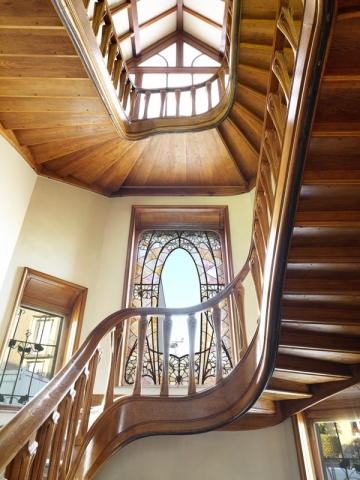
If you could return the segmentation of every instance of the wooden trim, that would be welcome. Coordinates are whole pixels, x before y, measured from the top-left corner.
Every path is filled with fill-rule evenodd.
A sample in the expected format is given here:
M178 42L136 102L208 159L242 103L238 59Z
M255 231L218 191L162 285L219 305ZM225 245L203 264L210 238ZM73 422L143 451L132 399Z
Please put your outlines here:
M141 47L139 30L139 26L137 8L137 0L130 0L132 8L128 9L128 14L130 30L135 34L131 37L132 43L133 56L138 57L141 53Z
M146 67L136 66L131 69L131 73L162 73L171 74L184 73L195 74L199 73L204 74L202 73L214 74L218 72L219 67L197 67L191 66L183 67L185 66L169 67Z
M13 335L16 328L16 324L17 314L21 304L34 308L38 308L64 316L65 320L55 373L66 363L79 347L82 325L87 294L87 288L72 283L25 267L5 335L3 341L0 353L0 358L2 363L10 339Z
M222 30L223 26L219 24L204 16L185 6L183 6L183 12L185 12L195 17L208 24L217 29Z
M225 0L224 11L223 22L222 27L222 31L220 45L220 55L223 56L225 51L226 40L227 28L227 16L228 4L228 0Z
M301 480L315 480L315 470L311 446L307 429L308 428L305 416L303 413L299 413L291 417L298 460Z
M187 195L196 196L228 196L237 195L251 191L247 186L192 186L168 186L164 187L140 186L122 186L118 191L113 193L110 197L135 196L189 196Z
M178 31L182 31L183 29L183 0L177 0L177 29Z
M175 6L159 15L144 23L140 25L139 26L139 30L141 30L153 24L169 15L175 12L177 12L178 8L179 7Z

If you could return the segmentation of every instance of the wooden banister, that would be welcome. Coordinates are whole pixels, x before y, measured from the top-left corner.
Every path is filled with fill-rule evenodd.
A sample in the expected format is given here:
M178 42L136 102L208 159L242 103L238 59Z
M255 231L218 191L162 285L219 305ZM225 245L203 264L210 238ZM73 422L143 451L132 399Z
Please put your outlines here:
M278 150L279 139L273 136L279 135L270 112L264 121L264 137L257 181L256 202L253 233L248 257L244 266L232 282L217 295L201 304L181 309L155 308L124 309L109 316L92 331L68 364L0 431L0 471L6 470L6 478L10 480L29 479L34 458L37 465L43 465L43 457L36 459L36 452L51 446L49 478L74 479L90 479L116 450L137 438L155 434L198 433L222 426L245 414L254 404L263 391L272 373L278 348L282 289L295 209L309 135L331 22L332 6L331 0L314 0L306 4L287 110L286 122L283 127L282 148ZM169 397L164 386L161 397L145 397L140 395L141 382L137 380L133 396L127 396L113 402L114 364L122 334L112 339L113 351L104 411L89 430L88 425L90 402L99 355L98 344L106 334L122 324L129 317L140 317L140 330L146 331L148 315L163 315L168 319L184 314L189 316L190 339L194 338L195 313L212 309L217 332L219 304L234 294L239 315L243 318L243 282L251 269L253 275L260 308L259 324L255 335L240 361L226 378L221 378L222 369L217 366L217 385L195 395L193 347L191 340L191 373L189 381L189 397ZM273 179L273 195L268 194L263 173L269 165ZM275 74L269 82L269 97L277 92L280 84ZM65 436L71 444L60 457L58 452ZM140 351L138 358L138 376L141 380L142 355ZM78 444L74 460L70 461L73 443ZM78 421L80 425L76 440L75 435ZM277 37L274 42L275 47L281 42ZM269 142L278 142L273 148ZM221 342L217 333L217 345ZM284 418L279 414L279 421Z

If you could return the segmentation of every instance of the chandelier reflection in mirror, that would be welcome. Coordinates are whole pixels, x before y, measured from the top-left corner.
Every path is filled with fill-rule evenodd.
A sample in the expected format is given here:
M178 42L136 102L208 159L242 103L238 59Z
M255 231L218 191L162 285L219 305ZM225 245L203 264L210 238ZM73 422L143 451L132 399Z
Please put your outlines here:
M140 234L137 255L132 303L132 307L169 306L162 283L162 275L165 264L169 259L171 254L178 249L185 251L195 266L198 279L198 298L189 305L193 305L204 301L215 295L224 288L225 284L223 262L220 237L218 233L211 231L148 231ZM215 343L211 312L203 312L198 320L197 351L195 356L196 368L196 382L200 385L210 385L214 383L216 362ZM151 317L148 325L143 366L143 384L160 384L162 369L162 317ZM183 333L174 326L181 321L175 316L170 352L169 380L171 385L181 385L188 382L188 352L184 352L187 342L187 331L185 327ZM130 321L124 383L134 384L137 359L137 320L133 317ZM228 306L225 300L221 305L222 331L222 351L224 375L228 374L232 368L230 331L229 326ZM178 272L174 271L172 275L176 276Z
M18 313L17 325L13 337L9 341L4 363L0 371L0 402L11 404L25 404L48 383L54 374L60 339L63 317L21 306Z

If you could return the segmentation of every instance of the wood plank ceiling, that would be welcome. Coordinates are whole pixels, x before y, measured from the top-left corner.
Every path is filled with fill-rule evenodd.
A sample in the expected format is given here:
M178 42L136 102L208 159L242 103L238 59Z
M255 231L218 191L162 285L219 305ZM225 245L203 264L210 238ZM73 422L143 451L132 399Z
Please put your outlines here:
M239 80L235 104L228 118L218 128L198 133L163 135L135 142L126 141L119 137L67 33L49 0L0 0L0 131L20 152L38 174L110 196L129 195L231 195L243 193L252 188L256 177L275 18L276 2L271 0L264 9L260 0L243 2L239 60ZM222 13L226 4L221 0L202 1L186 0L165 0L159 3L152 0L132 0L111 6L117 17L126 14L119 22L119 37L123 39L124 52L129 50L128 57L147 53L153 44L180 33L194 40L219 56L223 50L224 28L213 16L222 4ZM160 28L163 36L158 39ZM197 30L200 38L194 38Z

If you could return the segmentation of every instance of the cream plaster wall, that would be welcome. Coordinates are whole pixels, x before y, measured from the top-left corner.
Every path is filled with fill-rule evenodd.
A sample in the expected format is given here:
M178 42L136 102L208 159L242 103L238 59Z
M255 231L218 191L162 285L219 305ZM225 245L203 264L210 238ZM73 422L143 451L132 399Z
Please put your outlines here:
M2 172L0 176L0 283L0 291L22 226L22 225L36 180L37 176L16 150L0 135L0 171Z
M187 436L162 436L140 439L128 445L116 453L102 468L94 478L94 480L205 480L251 480L255 479L278 480L300 480L300 476L291 421L288 420L281 424L267 429L242 432L212 432L199 435Z

